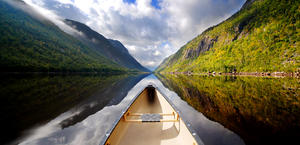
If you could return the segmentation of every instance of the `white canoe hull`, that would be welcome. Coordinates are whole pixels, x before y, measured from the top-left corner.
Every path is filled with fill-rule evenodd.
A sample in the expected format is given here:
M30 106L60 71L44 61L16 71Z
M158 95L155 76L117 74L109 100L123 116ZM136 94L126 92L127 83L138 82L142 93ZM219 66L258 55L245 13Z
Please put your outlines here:
M156 88L151 85L145 88L135 99L130 106L124 113L112 131L111 131L104 144L107 145L197 145L202 143L198 136L194 133L192 133L190 128L185 123L178 112L174 109L174 105L171 105L169 100Z

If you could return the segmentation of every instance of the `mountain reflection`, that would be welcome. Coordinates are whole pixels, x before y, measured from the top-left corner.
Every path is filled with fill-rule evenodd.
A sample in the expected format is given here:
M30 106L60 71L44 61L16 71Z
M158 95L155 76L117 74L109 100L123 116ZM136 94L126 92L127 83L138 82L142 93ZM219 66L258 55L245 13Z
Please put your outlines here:
M197 76L175 75L158 75L158 77L165 86L174 91L184 100L211 120L218 122L241 136L246 144L267 144L280 143L285 144L294 141L300 137L300 100L299 79L293 78L275 78L253 77L241 77L219 76L214 77L210 76Z
M112 82L107 86L105 88L101 88L87 99L84 101L79 105L82 111L81 112L62 121L60 124L62 128L66 128L67 127L75 124L78 122L80 122L90 115L95 113L102 109L106 106L115 105L119 104L127 94L130 89L137 83L147 75L141 75L137 76L129 76L114 82Z
M1 123L4 127L2 131L6 134L1 137L0 143L6 143L16 139L22 135L24 131L33 127L46 123L61 114L68 111L73 111L75 115L61 122L60 125L63 128L73 125L100 110L107 105L111 105L118 104L126 95L129 90L138 82L147 75L69 75L2 75L0 78L0 93L1 99L0 103Z

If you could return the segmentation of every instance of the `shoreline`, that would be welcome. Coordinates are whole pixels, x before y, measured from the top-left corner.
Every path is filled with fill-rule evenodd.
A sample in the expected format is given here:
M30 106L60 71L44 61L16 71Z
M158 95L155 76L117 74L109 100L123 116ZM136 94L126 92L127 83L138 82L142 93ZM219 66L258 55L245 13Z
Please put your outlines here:
M150 72L131 72L127 71L129 72L0 72L0 75L101 75L105 76L110 75L130 75L135 74L133 75L138 74L150 74Z
M220 76L249 76L266 77L291 77L300 78L300 72L289 72L291 73L285 72L239 72L227 73L215 72L197 73L189 72L189 71L187 72L171 72L161 73L164 74L172 74L179 75L177 74L192 75L203 75Z

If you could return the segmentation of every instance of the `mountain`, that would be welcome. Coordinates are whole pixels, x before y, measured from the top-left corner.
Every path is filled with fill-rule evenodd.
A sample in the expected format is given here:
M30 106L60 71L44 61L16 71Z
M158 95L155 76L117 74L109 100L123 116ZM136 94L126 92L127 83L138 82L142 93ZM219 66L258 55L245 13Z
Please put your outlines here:
M93 30L89 27L82 23L72 20L67 19L66 18L65 23L80 32L79 34L75 33L73 35L87 45L93 48L98 51L104 55L108 58L116 62L116 63L121 65L130 69L134 69L145 72L150 72L149 70L144 67L131 56L128 51L127 48L124 47L122 43L116 40L107 39L102 35Z
M0 4L0 62L1 72L103 72L107 73L110 72L119 73L129 71L128 69L108 59L99 52L89 47L72 36L64 32L51 22L36 12L29 6L22 1L17 0L9 1L5 1L1 0Z
M195 38L182 47L174 54L164 60L156 70L156 72L185 72L189 71L194 72L206 72L210 71L221 72L273 72L278 71L291 72L300 71L300 50L299 46L300 38L300 8L299 10L300 1L276 0L247 0L239 12L238 12L223 22L206 30Z

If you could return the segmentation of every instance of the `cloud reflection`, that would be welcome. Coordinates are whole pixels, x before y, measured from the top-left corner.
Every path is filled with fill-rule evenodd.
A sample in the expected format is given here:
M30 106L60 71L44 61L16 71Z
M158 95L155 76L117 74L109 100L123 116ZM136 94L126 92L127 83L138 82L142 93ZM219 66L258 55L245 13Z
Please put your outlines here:
M21 145L46 145L50 144L71 145L83 144L88 145L93 145L98 144L105 138L105 134L113 127L113 123L118 119L122 112L129 104L132 99L146 86L151 83L155 84L174 104L182 113L184 117L192 127L196 129L197 134L202 138L208 139L210 143L215 144L212 142L220 141L237 144L244 144L240 137L224 127L218 123L209 120L201 113L197 111L180 98L175 92L171 91L163 86L163 85L154 75L150 75L139 82L129 91L127 95L119 104L105 107L101 110L94 114L90 116L81 122L69 127L62 130L58 127L57 127L60 122L72 115L69 111L63 114L47 124L38 128L27 138L21 142Z

